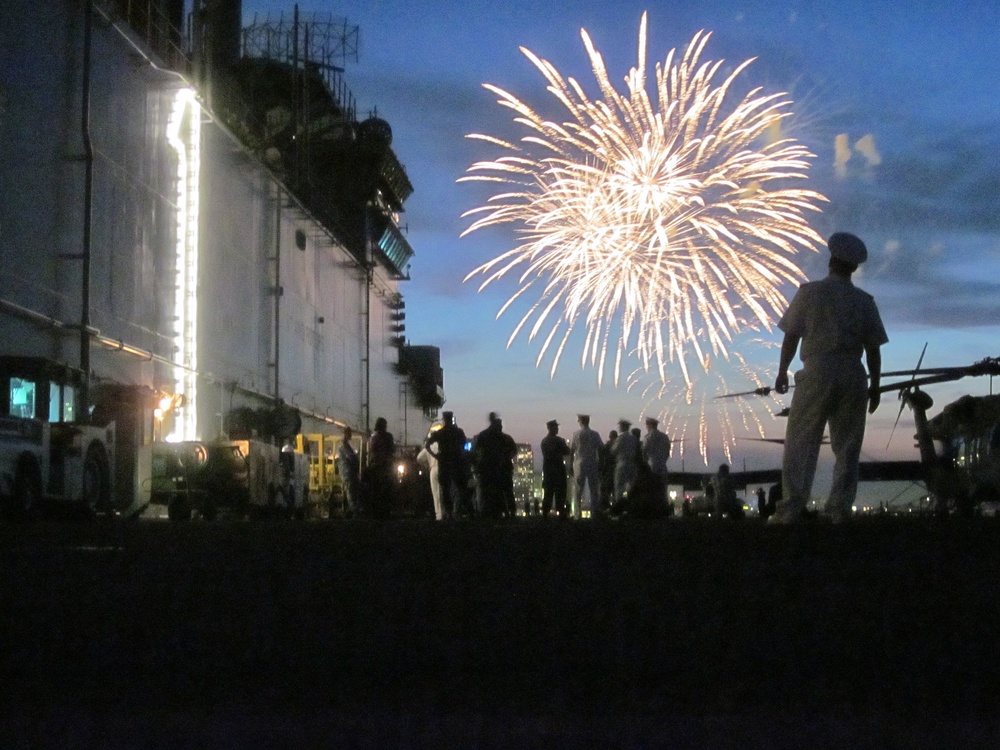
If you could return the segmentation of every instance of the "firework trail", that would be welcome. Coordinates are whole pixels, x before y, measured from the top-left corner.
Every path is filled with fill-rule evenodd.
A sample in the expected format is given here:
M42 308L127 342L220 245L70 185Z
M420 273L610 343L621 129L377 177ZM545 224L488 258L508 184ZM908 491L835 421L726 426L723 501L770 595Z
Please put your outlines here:
M682 460L689 451L699 455L706 464L710 464L710 446L718 446L730 464L734 463L734 448L739 437L766 438L774 429L774 413L782 408L782 402L776 398L718 398L718 395L773 385L773 373L749 360L742 352L766 353L776 363L779 342L759 338L759 331L747 330L734 337L733 351L722 368L719 363L710 363L704 372L687 383L681 377L669 377L665 380L650 377L650 373L638 368L628 376L628 389L639 391L644 402L643 414L656 414L675 445L675 455Z
M673 371L691 388L690 358L707 371L713 359L728 358L734 335L748 328L769 330L787 302L781 287L806 278L792 258L802 249L815 250L821 239L809 226L805 215L826 199L818 193L789 184L805 179L811 152L790 138L767 138L790 112L785 94L761 95L758 88L731 104L730 87L752 61L746 61L716 84L723 62L699 62L711 34L698 32L678 60L674 50L655 69L655 103L647 89L645 13L639 26L638 63L625 78L625 95L611 85L602 57L584 29L581 33L602 98L591 100L577 81L562 76L550 63L521 48L548 81L548 88L569 115L563 123L545 119L509 92L486 84L528 133L517 144L486 135L470 135L502 149L504 156L473 164L461 181L482 181L505 186L482 206L464 214L476 217L463 234L508 222L517 225L521 243L468 274L486 276L479 290L517 269L520 286L497 315L536 289L537 297L511 334L508 346L523 330L542 341L536 365L551 351L553 376L572 332L578 325L586 329L581 360L597 368L599 384L608 365L612 365L617 386L623 362L633 355L664 384Z

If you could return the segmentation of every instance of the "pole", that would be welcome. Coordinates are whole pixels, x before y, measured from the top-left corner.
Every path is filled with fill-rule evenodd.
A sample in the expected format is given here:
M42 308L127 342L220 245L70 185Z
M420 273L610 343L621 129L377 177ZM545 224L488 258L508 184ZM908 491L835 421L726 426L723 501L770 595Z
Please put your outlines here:
M282 294L280 271L281 227L281 206L282 194L280 184L276 184L275 231L275 246L274 267L275 271L274 288L275 301L274 306L274 325L273 394L276 401L280 396L280 301Z
M363 308L364 322L365 352L363 360L364 368L363 418L366 434L370 434L371 427L370 420L370 366L371 344L371 292L373 284L373 270L374 272L371 207L369 200L365 205L364 210L365 271L366 275L366 283L364 293L364 304Z
M82 73L81 128L85 156L85 178L83 208L83 232L81 254L81 303L79 353L80 368L83 373L79 396L80 404L85 413L89 415L89 402L91 359L90 355L91 319L90 302L93 188L94 174L94 151L90 128L93 13L92 0L84 0L84 27Z

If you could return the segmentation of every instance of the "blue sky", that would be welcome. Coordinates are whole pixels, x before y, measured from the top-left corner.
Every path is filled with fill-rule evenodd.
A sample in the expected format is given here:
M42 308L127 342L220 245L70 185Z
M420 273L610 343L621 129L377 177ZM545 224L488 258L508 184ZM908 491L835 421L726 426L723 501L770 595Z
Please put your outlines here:
M462 282L469 271L513 246L510 229L489 229L458 238L469 222L460 214L483 203L487 194L481 185L455 182L474 161L498 156L497 150L464 137L473 132L515 137L520 133L482 83L492 83L541 108L551 103L540 74L517 48L524 45L593 92L593 77L579 33L585 27L605 57L611 80L619 84L635 62L640 16L648 10L650 64L664 59L671 48L681 48L702 28L713 34L702 58L735 64L756 56L741 80L770 92L789 92L794 104L790 132L815 154L808 185L831 199L810 223L821 236L845 229L863 236L872 254L855 281L877 298L891 341L883 350L884 370L913 368L926 341L925 366L964 365L1000 353L1000 175L995 166L1000 147L1000 111L996 91L1000 66L1000 5L976 1L959 8L946 0L894 4L877 1L811 2L712 0L694 3L570 2L528 0L455 2L353 0L332 3L300 2L301 12L340 16L360 27L360 60L347 63L346 77L363 117L374 109L393 126L394 148L416 189L402 218L416 255L403 291L407 300L407 335L411 342L441 347L447 404L467 432L483 428L488 411L498 410L515 439L538 445L548 419L557 418L571 433L577 412L590 412L593 426L605 435L617 419L675 410L674 437L682 438L686 469L704 465L695 445L698 420L705 419L710 435L709 466L726 459L713 423L728 418L737 437L754 437L734 401L712 401L715 384L704 385L701 406L679 408L675 394L658 403L606 380L599 389L595 370L581 367L579 345L567 353L553 378L547 360L535 368L538 345L521 339L506 347L519 315L495 316L516 286L497 284L477 293L478 281ZM893 433L898 404L890 394L869 422L865 459L914 458L912 417L905 411ZM757 340L739 341L740 352L770 384L777 361L778 333L762 333ZM779 464L779 447L736 440L732 463L757 469ZM938 407L964 393L987 394L991 383L983 379L932 387ZM782 436L785 422L770 415L787 404L787 396L752 405L769 436ZM244 0L244 24L258 13L291 13L292 3ZM825 275L825 253L804 253L796 260L811 279ZM834 165L836 136L852 146L851 157L839 171ZM874 161L853 144L868 135L879 157ZM725 379L734 388L754 387L733 370Z

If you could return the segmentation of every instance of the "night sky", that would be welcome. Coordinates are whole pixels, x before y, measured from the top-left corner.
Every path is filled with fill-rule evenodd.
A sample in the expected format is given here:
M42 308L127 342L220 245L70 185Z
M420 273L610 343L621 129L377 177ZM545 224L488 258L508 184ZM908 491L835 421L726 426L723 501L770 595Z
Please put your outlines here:
M725 60L729 69L751 57L756 58L739 80L766 93L787 92L794 103L785 131L815 153L806 186L831 199L809 222L824 237L837 230L854 231L868 243L870 259L855 276L855 284L876 296L891 341L883 349L883 370L914 368L926 342L925 367L965 365L1000 352L1000 174L995 167L1000 146L1000 105L995 94L1000 61L1000 8L993 2L971 2L960 8L943 0L894 5L875 1L638 3L509 1L503 2L353 1L299 4L301 13L341 17L360 27L359 60L347 62L346 79L363 118L375 111L394 128L393 146L416 189L401 220L416 254L402 290L407 300L406 334L411 342L441 347L447 405L468 433L483 429L488 411L498 411L515 440L539 444L547 419L559 419L567 436L575 427L575 413L590 412L593 426L605 435L620 416L638 423L644 414L662 414L668 407L607 380L599 389L595 369L581 366L582 343L572 343L553 378L549 358L536 368L539 345L523 336L506 345L520 314L495 315L516 288L516 279L477 292L479 280L462 281L471 270L515 245L511 227L482 230L460 239L470 220L461 216L490 195L481 183L456 183L474 161L500 156L498 150L464 137L472 132L514 138L524 134L481 84L493 83L558 119L562 117L537 70L518 50L523 45L598 96L579 30L585 28L605 58L612 83L620 84L636 60L640 16L648 10L648 63L662 62L671 48L683 49L699 29L713 32L702 60ZM914 458L912 416L905 410L893 433L898 407L890 393L870 421L863 460ZM713 435L718 408L740 423L737 402L714 400L720 381L708 377L688 417L675 422L674 437L685 438L670 465L694 470L704 465L693 440L700 415ZM714 436L709 445L708 465L731 458L736 467L763 468L779 465L780 447L737 440L729 457ZM778 330L736 343L741 354L769 385L778 361ZM990 393L988 378L932 387L937 409L963 393ZM750 406L763 419L768 436L782 436L785 422L770 415L789 402L788 396ZM245 0L244 25L263 15L291 14L292 3ZM827 255L823 249L795 259L811 280L825 276ZM755 386L734 372L722 373L728 385L741 391Z

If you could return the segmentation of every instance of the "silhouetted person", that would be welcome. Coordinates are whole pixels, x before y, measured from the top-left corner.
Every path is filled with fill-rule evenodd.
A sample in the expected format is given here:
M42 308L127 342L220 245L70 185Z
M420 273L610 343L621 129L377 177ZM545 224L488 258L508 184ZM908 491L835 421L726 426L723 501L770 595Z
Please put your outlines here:
M756 490L757 506L759 517L766 521L770 514L766 498L766 490L761 486Z
M546 424L548 432L541 442L543 487L542 513L546 518L553 507L560 517L567 517L567 495L568 485L565 459L570 453L570 447L566 440L557 434L559 426L557 420L551 420Z
M385 518L389 516L394 494L395 473L394 468L395 448L394 437L387 429L387 420L380 416L376 420L374 429L369 439L367 462L367 482L369 489L369 506L374 517Z
M641 453L643 461L661 479L665 493L668 483L668 474L667 463L671 453L671 444L669 436L658 429L658 420L653 417L646 417L645 422L647 430L646 434L641 441ZM668 508L672 511L672 506L668 504Z
M712 480L716 505L716 510L719 517L727 516L734 519L741 519L745 516L742 504L739 500L733 480L730 474L730 466L724 463L719 466L718 472Z
M428 450L438 460L438 474L441 490L441 502L445 514L456 519L468 510L468 491L469 471L465 446L467 439L464 431L455 424L453 412L445 410L442 414L443 426L428 437L425 444ZM457 495L453 496L453 489L457 487Z
M503 516L513 517L515 513L513 490L513 465L517 450L516 444L511 436L503 432L501 418L494 411L489 414L489 426L476 436L473 446L473 453L482 502L482 511L484 515L495 518Z
M600 453L603 447L603 442L599 433L591 428L589 415L579 414L578 419L579 429L574 432L570 445L574 478L574 515L578 516L582 515L584 487L588 489L592 516L597 517L601 513L600 490Z
M282 493L289 510L294 509L295 500L294 497L295 450L294 439L287 438L280 450L279 460L282 482Z
M440 521L451 514L450 507L446 513L442 503L439 470L439 463L435 454L431 453L427 446L426 439L417 456L417 462L427 467L435 518ZM432 428L428 434L428 439L436 429L440 429L440 425Z
M502 486L504 505L504 512L507 517L516 518L516 502L514 488L514 473L518 450L517 444L513 437L503 431L503 421L497 417L498 427L503 437L505 450L505 458L502 464Z
M665 487L661 478L652 471L645 463L637 462L635 476L627 494L612 505L610 512L611 516L620 516L636 519L653 520L665 518L669 515L665 495Z
M359 456L352 443L353 433L351 427L344 427L341 441L338 444L335 456L336 465L343 489L344 495L344 513L349 517L359 514L362 510L362 504L360 480L360 461Z
M853 286L850 275L868 258L864 242L853 234L837 232L828 239L830 258L827 278L801 285L777 326L784 332L775 390L784 395L789 389L788 370L801 342L802 369L798 371L787 424L782 473L784 498L769 522L789 523L800 519L810 498L820 446L825 428L828 424L836 466L825 510L835 522L848 520L856 497L860 454L865 430L866 412L873 413L880 404L881 347L888 339L874 298ZM868 376L860 360L863 352L868 366Z
M635 480L640 462L640 446L638 438L630 432L631 422L623 419L618 422L620 432L612 447L612 452L615 462L615 488L614 497L616 503L624 499Z
M767 512L769 517L774 514L782 498L782 482L779 481L771 486L768 491Z
M703 484L704 489L705 507L709 512L717 512L716 495L716 487L713 476L712 478L706 480Z
M614 491L614 456L612 452L612 447L618 435L616 429L609 432L608 440L604 443L600 454L599 469L601 488L601 496L602 508L606 509L611 507L613 501Z

